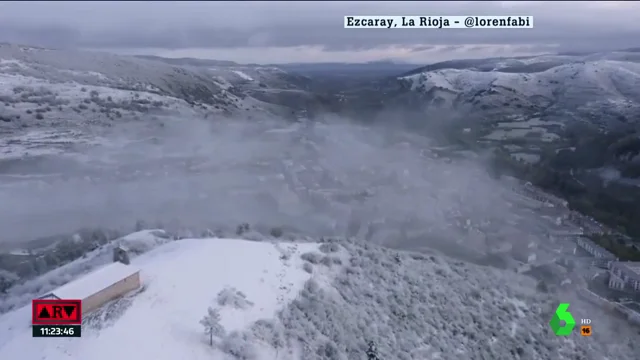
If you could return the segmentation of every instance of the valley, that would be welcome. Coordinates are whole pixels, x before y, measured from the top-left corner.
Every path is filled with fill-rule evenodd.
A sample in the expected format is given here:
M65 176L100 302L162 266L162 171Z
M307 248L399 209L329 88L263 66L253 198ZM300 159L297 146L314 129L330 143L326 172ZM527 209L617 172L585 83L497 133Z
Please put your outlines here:
M580 295L580 291L605 284L588 256L576 251L578 239L589 237L622 260L636 261L640 194L637 190L640 99L640 59L636 51L445 62L411 70L404 64L369 64L359 72L343 64L271 66L205 60L123 56L96 52L73 52L5 44L0 46L0 290L0 333L8 331L0 351L17 351L32 339L11 331L21 308L31 300L108 262L113 245L125 244L149 276L149 292L141 294L120 320L94 332L88 342L30 349L28 360L51 354L53 360L72 354L85 357L121 339L123 324L151 321L145 304L163 305L186 313L187 302L167 297L169 287L180 285L169 270L179 253L186 266L197 258L204 272L204 254L234 256L238 283L243 269L252 265L237 254L255 252L266 256L292 243L314 252L317 243L336 243L344 257L324 264L310 255L281 263L258 271L306 273L294 287L301 297L272 309L278 325L266 325L252 318L234 328L217 351L199 347L196 313L188 313L189 324L171 318L184 332L168 334L165 343L188 344L189 351L173 344L166 352L154 347L155 339L144 339L144 352L151 355L192 353L195 359L215 355L236 356L233 346L258 345L253 351L271 359L281 349L259 336L286 336L292 360L307 350L305 360L334 358L325 353L360 354L366 337L375 339L389 359L398 348L408 349L404 358L440 359L453 344L464 344L458 355L476 359L549 358L574 359L577 345L582 359L602 360L601 354L631 359L638 349L631 339L637 332L622 315L612 313ZM571 301L577 312L593 314L601 326L591 342L547 338L547 318L559 301ZM212 288L182 289L204 313ZM492 336L473 335L464 323L492 328ZM331 319L326 324L300 315L309 307L318 311L316 317ZM407 340L387 340L383 335L389 330ZM373 326L368 315L375 314L385 321ZM445 303L453 297L467 312ZM293 335L307 333L305 346ZM215 277L216 291L228 284ZM615 328L628 340L617 343ZM129 350L121 348L112 354L121 357ZM494 316L505 326L489 325ZM406 293L407 302L392 294ZM258 324L274 329L257 331ZM366 289L374 283L380 292ZM322 285L308 283L309 276Z

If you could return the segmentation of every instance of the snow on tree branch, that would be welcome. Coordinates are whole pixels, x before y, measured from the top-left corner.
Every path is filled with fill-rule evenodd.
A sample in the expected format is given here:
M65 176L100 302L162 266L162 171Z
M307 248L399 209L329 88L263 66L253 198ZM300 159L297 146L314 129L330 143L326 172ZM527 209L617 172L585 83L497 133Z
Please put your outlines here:
M218 309L216 309L209 307L205 316L200 320L200 324L204 326L205 330L205 334L209 335L210 345L213 346L213 337L221 337L225 335L225 331L224 327L220 323L220 315Z

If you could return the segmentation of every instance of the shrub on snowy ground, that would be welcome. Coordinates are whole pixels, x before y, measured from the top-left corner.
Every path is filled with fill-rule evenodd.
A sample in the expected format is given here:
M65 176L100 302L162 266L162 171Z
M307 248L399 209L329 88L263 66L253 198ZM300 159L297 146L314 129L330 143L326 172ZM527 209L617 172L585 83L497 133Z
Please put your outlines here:
M213 337L221 337L225 334L225 330L220 323L220 315L218 310L211 307L207 308L207 314L200 320L200 324L204 326L205 334L209 335L210 346L213 346Z
M253 360L257 358L257 352L253 343L255 340L248 333L235 331L223 338L220 346L220 350L238 360Z
M324 256L320 261L321 264L326 266L329 267L333 266L334 265L340 265L342 264L342 260L340 258L331 256Z
M241 235L249 231L250 229L250 225L247 223L242 223L240 224L239 224L236 230L236 235Z
M336 243L331 242L329 243L324 243L319 246L319 250L324 253L328 254L329 253L333 253L338 251L339 249L339 245Z
M240 237L241 238L245 240L254 241L263 241L267 238L263 234L257 231L250 230L241 234Z
M153 230L141 230L127 235L119 239L119 244L125 246L131 254L135 254L138 255L146 252L160 245L164 244L173 240L173 236L165 231L158 229Z
M321 261L323 256L319 253L313 252L308 252L301 255L301 259L308 262L312 264L319 264Z
M313 273L313 265L307 262L306 261L303 265L303 270L308 273L311 274Z
M236 227L235 231L235 235L228 234L232 237L253 241L263 241L267 239L269 235L264 235L268 233L266 230L262 232L257 229L252 228L248 223L241 223Z
M270 230L270 235L275 238L280 238L283 234L283 229L280 227L275 227Z
M328 360L342 360L344 357L340 353L336 346L336 344L332 341L325 341L324 343L320 343L317 347L315 353L317 359Z
M255 340L261 341L268 344L272 347L278 351L283 348L284 348L286 344L285 340L284 329L276 321L272 320L266 320L262 319L257 321L252 325L251 330L252 335Z
M218 305L223 306L230 306L237 309L247 309L255 304L247 299L245 294L231 287L232 288L226 288L220 291L217 296L217 301Z

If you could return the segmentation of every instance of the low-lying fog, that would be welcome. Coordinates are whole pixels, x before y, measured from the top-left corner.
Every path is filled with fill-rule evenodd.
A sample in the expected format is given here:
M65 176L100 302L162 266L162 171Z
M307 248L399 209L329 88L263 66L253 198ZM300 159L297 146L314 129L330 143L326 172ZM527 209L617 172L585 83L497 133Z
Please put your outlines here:
M166 121L164 127L157 124L120 126L99 137L108 140L91 147L72 146L67 154L4 162L0 187L0 227L5 241L23 241L37 237L70 232L83 227L131 227L138 220L171 228L178 227L200 230L234 226L243 222L267 228L279 226L310 235L351 235L392 246L419 248L427 246L461 257L468 257L506 246L518 239L528 242L544 228L543 220L534 214L515 210L506 199L510 190L507 186L488 176L478 161L439 159L430 151L428 138L395 129L360 126L337 118L316 123L252 122L243 121L210 123L187 120Z

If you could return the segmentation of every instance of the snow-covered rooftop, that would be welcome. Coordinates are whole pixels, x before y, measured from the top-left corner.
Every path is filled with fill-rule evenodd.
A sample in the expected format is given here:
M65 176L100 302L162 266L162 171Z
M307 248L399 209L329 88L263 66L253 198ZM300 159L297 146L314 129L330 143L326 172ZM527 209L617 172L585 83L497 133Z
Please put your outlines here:
M636 280L640 280L640 262L630 262L620 261L613 264L612 267L620 268L625 274L626 275Z
M125 264L118 262L114 262L82 277L66 284L51 292L54 295L62 299L84 299L91 295L116 283L140 271L140 269L134 266Z

